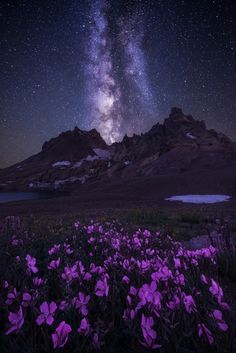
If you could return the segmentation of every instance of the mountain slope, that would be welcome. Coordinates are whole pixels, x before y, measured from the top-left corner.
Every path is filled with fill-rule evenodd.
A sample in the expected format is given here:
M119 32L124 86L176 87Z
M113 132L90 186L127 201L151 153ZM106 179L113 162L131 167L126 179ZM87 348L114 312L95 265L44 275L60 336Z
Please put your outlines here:
M230 167L236 160L236 152L235 143L222 133L218 133L214 130L207 130L204 122L195 120L191 115L185 115L180 108L172 108L170 115L162 124L156 124L147 133L130 137L125 136L122 142L107 146L96 130L84 131L76 128L72 131L65 132L45 143L41 152L18 164L0 171L0 186L2 190L21 189L27 190L38 189L72 189L82 184L91 182L106 183L110 180L116 180L120 181L134 178L153 177L160 175L176 175L183 173L206 171Z

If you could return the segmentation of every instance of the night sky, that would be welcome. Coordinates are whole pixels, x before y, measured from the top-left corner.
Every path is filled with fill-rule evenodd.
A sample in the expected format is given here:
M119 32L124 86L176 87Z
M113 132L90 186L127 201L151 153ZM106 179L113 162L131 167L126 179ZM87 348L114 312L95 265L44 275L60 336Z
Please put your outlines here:
M234 1L206 0L119 0L100 0L86 1L64 0L36 1L30 0L8 1L2 0L0 6L0 158L0 168L10 165L40 151L43 142L68 129L73 129L76 125L83 129L97 128L108 143L121 139L125 133L129 135L146 131L155 123L167 117L172 106L182 107L184 112L206 121L208 127L221 131L236 140L236 77L235 44L236 34L233 30L235 9Z

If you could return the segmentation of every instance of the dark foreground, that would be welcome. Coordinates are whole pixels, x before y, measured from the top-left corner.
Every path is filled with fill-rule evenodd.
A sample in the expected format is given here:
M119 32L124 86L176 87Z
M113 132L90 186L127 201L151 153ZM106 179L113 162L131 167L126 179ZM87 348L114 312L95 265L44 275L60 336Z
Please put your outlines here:
M235 271L236 257L231 237L226 232L217 247L211 245L199 250L188 250L165 232L150 231L144 228L133 230L125 228L117 222L90 223L83 225L77 221L73 224L57 223L52 224L32 222L14 217L9 217L1 223L0 252L0 281L1 285L0 308L1 315L0 348L1 353L18 352L44 353L57 351L66 352L143 352L154 351L164 353L189 353L215 352L234 353L235 347L234 296L228 290L229 285L235 281Z

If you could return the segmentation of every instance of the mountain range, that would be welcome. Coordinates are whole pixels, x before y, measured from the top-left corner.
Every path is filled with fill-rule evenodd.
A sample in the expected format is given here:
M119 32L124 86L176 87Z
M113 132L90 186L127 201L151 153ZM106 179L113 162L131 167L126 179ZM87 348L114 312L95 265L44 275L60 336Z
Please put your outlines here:
M80 190L95 190L103 186L129 184L138 187L137 180L142 184L146 180L162 180L165 185L164 180L178 180L181 175L185 178L200 179L207 175L222 175L221 182L227 186L228 180L227 173L233 173L236 181L236 143L225 135L212 129L207 129L204 121L195 120L191 115L185 115L180 108L172 108L169 117L164 120L163 124L156 123L148 132L140 135L125 136L122 141L108 146L96 130L84 131L77 127L72 131L67 131L44 143L40 152L23 161L5 169L0 170L0 190L4 191L11 190L61 190L65 191ZM230 181L231 189L236 185Z

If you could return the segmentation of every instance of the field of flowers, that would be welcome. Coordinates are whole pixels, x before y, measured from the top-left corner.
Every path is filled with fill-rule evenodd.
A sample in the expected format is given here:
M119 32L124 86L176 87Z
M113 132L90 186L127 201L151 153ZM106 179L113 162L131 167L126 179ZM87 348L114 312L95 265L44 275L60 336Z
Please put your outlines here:
M212 246L198 250L192 251L185 249L169 235L158 232L152 233L146 229L131 233L115 222L107 222L102 225L92 222L86 226L76 222L69 235L64 236L57 234L50 236L23 229L13 218L11 227L1 229L0 250L0 352L72 352L139 352L156 351L161 353L236 352L233 344L235 335L232 310L225 297L218 276L217 249Z

